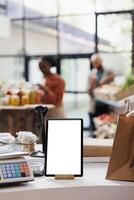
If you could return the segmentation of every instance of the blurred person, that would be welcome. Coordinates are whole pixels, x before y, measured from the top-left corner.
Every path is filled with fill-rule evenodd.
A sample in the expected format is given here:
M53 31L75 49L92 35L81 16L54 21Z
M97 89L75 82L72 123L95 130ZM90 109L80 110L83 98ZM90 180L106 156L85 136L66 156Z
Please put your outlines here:
M88 81L88 92L90 100L89 114L90 120L90 130L91 132L95 130L96 129L93 121L93 117L97 116L109 111L109 106L101 102L96 100L94 94L94 89L98 87L104 85L102 84L107 84L111 83L114 79L114 73L112 71L108 70L106 70L103 66L102 60L99 54L93 54L90 59L90 64L91 70L90 75Z
M64 81L59 74L51 72L51 67L55 66L55 62L53 59L46 57L42 57L39 63L39 68L43 75L43 79L41 84L38 84L40 96L40 103L47 104L52 104L54 105L56 109L52 111L54 112L52 113L56 116L54 117L62 117L64 116L63 107L62 109L63 103L62 103L65 87L65 83Z

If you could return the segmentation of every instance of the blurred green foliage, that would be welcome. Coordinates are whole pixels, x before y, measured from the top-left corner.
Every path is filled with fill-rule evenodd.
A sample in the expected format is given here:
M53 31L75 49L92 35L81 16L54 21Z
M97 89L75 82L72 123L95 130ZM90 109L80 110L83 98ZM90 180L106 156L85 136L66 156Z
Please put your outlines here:
M123 90L124 90L130 87L130 86L134 84L134 74L129 74L126 78L126 80L124 84L123 85Z

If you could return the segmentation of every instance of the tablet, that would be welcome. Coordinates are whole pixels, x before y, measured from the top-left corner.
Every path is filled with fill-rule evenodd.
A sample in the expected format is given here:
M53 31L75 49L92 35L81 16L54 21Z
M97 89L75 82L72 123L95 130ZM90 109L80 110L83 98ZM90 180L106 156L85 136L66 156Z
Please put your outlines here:
M45 160L45 176L67 175L71 175L81 177L79 176L83 176L83 120L81 119L74 119L67 118L63 119L51 119L47 120L46 125L46 142L47 144Z

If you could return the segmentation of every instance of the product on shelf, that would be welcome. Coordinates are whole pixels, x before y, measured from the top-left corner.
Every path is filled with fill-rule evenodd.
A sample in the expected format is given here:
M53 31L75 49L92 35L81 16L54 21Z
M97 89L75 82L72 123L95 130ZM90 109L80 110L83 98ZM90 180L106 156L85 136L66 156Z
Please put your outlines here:
M128 89L130 86L134 85L134 74L129 74L126 78L125 82L122 87L123 89L124 90Z
M19 106L20 104L20 100L18 95L13 95L11 96L9 102L10 100L10 105L15 106Z
M40 100L39 97L38 93L38 89L36 85L28 83L29 82L22 82L20 83L13 83L6 85L8 84L0 84L0 105L9 106L22 106L28 104L38 104Z
M94 133L94 134L96 137L97 138L114 138L116 127L116 121L117 116L114 114L113 113L109 114L104 113L104 114L98 116L94 118L94 122L97 129Z
M104 85L95 89L94 93L96 97L97 98L105 100L120 100L129 96L133 95L134 93L134 84L130 85L129 87L124 89L123 86L111 85L113 84L109 85L111 84L107 85Z
M124 84L120 85L117 85L113 83L109 84L105 84L101 86L96 88L94 92L94 93L97 99L98 98L104 100L120 100L129 96L133 95L134 93L134 74L132 73L126 76Z
M96 127L99 127L105 124L114 123L115 123L116 119L115 114L114 113L110 114L105 113L103 114L98 116L94 118L94 122Z
M94 133L94 134L96 137L97 138L105 138L110 139L114 138L116 129L116 124L112 123L110 124L105 124L99 127Z

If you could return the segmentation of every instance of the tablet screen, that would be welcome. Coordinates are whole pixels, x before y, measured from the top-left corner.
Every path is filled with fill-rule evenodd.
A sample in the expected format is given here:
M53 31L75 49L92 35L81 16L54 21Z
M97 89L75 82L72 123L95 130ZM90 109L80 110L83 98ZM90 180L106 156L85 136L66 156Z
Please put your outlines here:
M82 119L49 119L47 122L47 128L46 132L47 136L47 149L45 159L45 175L47 176L62 175L67 175L82 176L83 170L82 163L82 158L83 138L83 132L82 134L83 127L83 123Z

